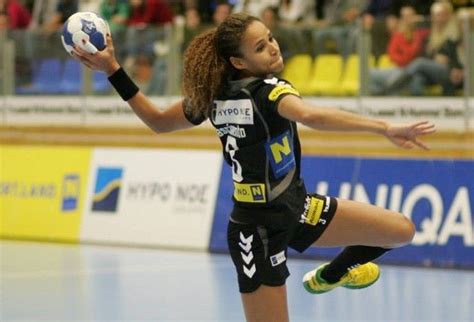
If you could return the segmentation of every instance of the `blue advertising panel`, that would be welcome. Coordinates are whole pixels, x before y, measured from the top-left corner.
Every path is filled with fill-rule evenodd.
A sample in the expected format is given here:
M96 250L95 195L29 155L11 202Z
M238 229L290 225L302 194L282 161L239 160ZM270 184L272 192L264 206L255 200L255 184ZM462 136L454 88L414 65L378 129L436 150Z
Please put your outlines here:
M302 174L309 192L316 192L369 203L385 208L401 212L415 222L417 233L410 245L390 252L382 258L380 262L400 264L474 268L474 218L472 213L474 197L474 160L413 160L391 159L318 157L305 156L302 160ZM211 243L211 251L226 251L226 226L231 207L232 184L230 169L225 166L222 174ZM338 249L312 248L305 252L305 256L329 258L337 253Z

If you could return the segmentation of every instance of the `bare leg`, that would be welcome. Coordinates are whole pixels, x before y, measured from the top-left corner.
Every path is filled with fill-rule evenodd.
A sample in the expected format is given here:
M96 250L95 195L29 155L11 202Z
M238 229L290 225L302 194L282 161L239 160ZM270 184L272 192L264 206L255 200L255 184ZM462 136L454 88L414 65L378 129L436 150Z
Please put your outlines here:
M247 322L266 322L270 321L275 322L288 322L289 320L287 302L286 286L273 287L262 285L255 291L251 293L242 293L241 296Z
M341 285L350 288L364 288L373 284L378 278L380 273L377 265L370 262L380 257L391 248L398 247L411 241L415 232L414 224L401 214L368 204L347 200L338 199L338 205L335 216L323 234L313 245L326 247L348 246L329 263L306 274L303 279L304 286L310 293L323 293Z
M323 234L315 243L316 246L323 247L331 247L355 245L376 246L387 248L392 248L401 246L410 242L415 234L415 228L412 222L402 214L364 203L357 202L349 200L338 199L338 206L334 217L331 223Z

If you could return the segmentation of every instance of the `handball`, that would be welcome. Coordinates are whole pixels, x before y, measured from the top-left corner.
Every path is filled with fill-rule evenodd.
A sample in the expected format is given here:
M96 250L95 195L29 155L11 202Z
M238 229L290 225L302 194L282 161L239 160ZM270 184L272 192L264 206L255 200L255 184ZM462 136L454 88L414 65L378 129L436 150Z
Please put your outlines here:
M106 36L110 31L108 25L104 19L92 12L77 12L68 18L63 27L61 38L64 47L68 53L72 55L72 51L74 45L89 53L94 54L105 49L106 45Z

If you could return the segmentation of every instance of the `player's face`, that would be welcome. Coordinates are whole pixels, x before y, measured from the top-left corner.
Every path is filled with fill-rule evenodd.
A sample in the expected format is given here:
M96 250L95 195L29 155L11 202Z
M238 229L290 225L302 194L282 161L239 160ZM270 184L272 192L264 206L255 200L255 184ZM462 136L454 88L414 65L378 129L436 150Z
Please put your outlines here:
M259 21L253 21L247 28L243 36L241 44L241 50L243 57L236 60L238 64L234 64L237 68L241 70L245 76L257 76L264 77L270 74L273 74L281 72L284 66L283 60L280 51L279 45L271 33L265 25Z

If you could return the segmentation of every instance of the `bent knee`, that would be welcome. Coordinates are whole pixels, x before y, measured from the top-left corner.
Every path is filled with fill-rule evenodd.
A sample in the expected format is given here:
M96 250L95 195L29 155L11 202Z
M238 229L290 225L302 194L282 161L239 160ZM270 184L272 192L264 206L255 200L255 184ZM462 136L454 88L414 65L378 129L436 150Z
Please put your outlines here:
M397 223L397 226L392 237L393 239L390 245L386 245L391 248L400 247L409 244L413 239L416 233L416 229L414 223L408 218L400 214L400 218Z

